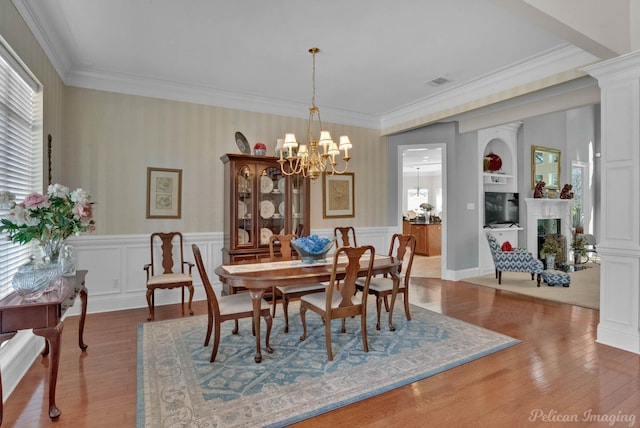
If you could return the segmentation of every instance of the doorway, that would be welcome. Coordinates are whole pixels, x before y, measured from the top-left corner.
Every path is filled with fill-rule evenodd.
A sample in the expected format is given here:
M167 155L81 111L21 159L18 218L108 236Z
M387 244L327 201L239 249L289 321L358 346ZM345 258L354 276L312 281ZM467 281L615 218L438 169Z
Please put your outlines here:
M397 214L398 224L402 225L404 220L411 212L415 212L415 206L426 202L433 207L431 215L441 218L441 256L427 257L417 256L414 260L414 272L428 272L429 277L443 278L446 264L446 230L447 226L446 211L446 144L432 144L398 145L398 210ZM436 257L440 259L435 267L434 262Z

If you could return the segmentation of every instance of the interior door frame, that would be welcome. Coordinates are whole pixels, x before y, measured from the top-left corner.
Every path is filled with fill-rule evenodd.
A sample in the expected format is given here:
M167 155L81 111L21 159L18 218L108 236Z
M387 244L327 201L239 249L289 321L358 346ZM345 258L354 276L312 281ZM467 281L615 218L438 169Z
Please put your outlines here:
M403 158L402 154L406 149L425 148L432 149L441 148L441 154L442 207L441 238L441 279L450 279L445 267L447 266L447 196L447 157L446 144L442 143L422 143L418 144L403 144L397 146L397 167L398 175L397 179L398 187L396 194L396 207L397 205L396 222L402 230L403 219L402 204L403 180L404 182L403 171Z

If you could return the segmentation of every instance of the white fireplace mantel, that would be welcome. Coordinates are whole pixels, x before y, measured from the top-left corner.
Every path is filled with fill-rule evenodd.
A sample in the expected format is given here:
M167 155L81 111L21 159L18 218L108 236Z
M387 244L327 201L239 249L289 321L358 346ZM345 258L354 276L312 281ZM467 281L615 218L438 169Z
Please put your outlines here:
M526 237L527 250L533 254L537 254L538 240L537 232L538 230L538 220L545 219L561 219L561 232L567 240L567 245L570 245L572 236L572 224L571 207L574 201L570 199L527 198L525 198L527 217Z

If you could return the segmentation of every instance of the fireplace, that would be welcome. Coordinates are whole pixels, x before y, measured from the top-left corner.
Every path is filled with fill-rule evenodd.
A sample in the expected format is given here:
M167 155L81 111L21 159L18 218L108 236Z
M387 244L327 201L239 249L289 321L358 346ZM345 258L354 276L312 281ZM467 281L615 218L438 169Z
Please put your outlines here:
M571 208L573 200L567 199L527 198L525 198L527 218L526 222L527 250L539 258L539 250L541 243L544 239L543 234L551 233L563 235L567 243L571 242L572 231L571 230Z
M539 256L542 245L547 235L554 234L562 234L561 223L562 225L562 220L559 218L554 218L552 219L538 219L537 224L537 243L536 252L533 254Z

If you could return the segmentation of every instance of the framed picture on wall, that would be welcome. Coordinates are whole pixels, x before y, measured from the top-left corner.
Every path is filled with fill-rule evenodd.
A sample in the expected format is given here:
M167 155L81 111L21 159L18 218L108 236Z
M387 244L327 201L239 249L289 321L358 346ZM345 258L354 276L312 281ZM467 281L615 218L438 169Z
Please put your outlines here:
M182 169L172 169L147 167L147 195L146 218L151 219L155 218L166 219L177 219L181 218L181 189Z
M345 173L338 175L334 175L323 173L323 218L346 218L355 216L354 197L354 173Z

